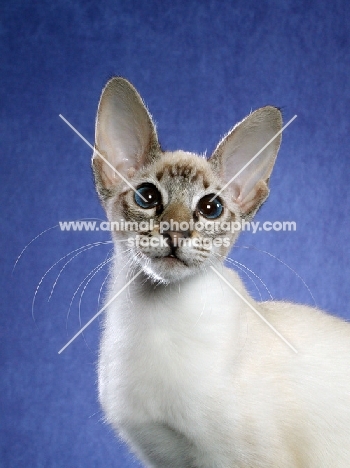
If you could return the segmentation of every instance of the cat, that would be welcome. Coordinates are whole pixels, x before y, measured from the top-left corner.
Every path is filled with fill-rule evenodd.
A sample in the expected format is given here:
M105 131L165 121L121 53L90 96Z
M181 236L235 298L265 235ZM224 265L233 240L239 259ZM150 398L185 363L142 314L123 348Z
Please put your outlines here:
M350 324L311 307L282 302L258 302L250 297L237 273L223 266L223 260L238 236L239 231L223 230L228 223L249 221L269 195L268 183L281 141L282 118L280 110L270 105L256 110L235 126L220 142L210 158L183 151L165 152L161 149L152 118L138 92L126 79L112 78L103 90L97 111L95 149L92 162L97 191L110 223L127 222L144 224L139 230L112 230L116 255L109 285L98 364L99 399L107 421L147 467L162 468L323 468L348 468L350 464ZM271 143L252 161L253 156L272 139ZM268 328L269 323L280 336Z

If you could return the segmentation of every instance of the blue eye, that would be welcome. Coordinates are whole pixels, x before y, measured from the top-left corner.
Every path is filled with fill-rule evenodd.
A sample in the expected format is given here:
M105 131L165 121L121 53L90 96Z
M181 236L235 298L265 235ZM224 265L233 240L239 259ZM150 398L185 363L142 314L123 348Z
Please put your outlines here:
M223 210L223 206L221 202L218 198L214 198L211 202L211 199L215 196L214 194L210 194L203 197L198 203L197 208L200 214L206 218L211 219L216 219L222 214Z
M142 208L146 209L153 208L161 204L161 195L157 188L153 184L149 183L145 183L138 187L134 197L135 203Z

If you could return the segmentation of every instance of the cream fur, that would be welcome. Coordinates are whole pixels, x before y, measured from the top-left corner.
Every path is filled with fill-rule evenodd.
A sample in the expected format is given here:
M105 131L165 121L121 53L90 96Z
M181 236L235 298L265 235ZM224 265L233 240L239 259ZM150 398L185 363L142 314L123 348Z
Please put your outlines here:
M106 420L147 466L157 468L348 468L350 463L350 324L312 308L283 302L257 303L249 296L238 275L218 262L218 254L227 253L228 249L211 248L205 255L198 249L178 248L174 258L167 247L158 250L123 247L135 233L114 233L116 256L110 283L108 301L141 269L142 273L107 308L103 328L98 369L99 395ZM132 219L160 219L176 204L183 216L195 216L198 200L207 194L216 193L238 170L235 159L242 164L251 156L253 137L259 146L282 126L279 112L271 107L260 109L239 124L222 140L209 160L185 152L161 153L152 120L136 90L125 80L118 78L107 83L100 102L96 133L96 148L103 148L104 155L124 173L137 188L144 181L154 184L162 198L162 212L137 206L132 189L112 177L109 168L105 168L95 152L94 165L98 192L111 222L127 215ZM262 159L220 195L224 208L223 219L240 219L253 215L268 194L267 185L279 146L280 140L262 155ZM214 266L298 351L296 355L209 267ZM127 115L127 142L120 130L123 115ZM118 146L127 154L127 162L118 159ZM210 238L210 233L191 232L191 236ZM155 228L148 236L158 238L163 235ZM174 173L164 170L167 166L177 168ZM237 235L231 235L230 244L235 241ZM113 133L113 114L117 130ZM135 133L130 122L136 122L136 128Z

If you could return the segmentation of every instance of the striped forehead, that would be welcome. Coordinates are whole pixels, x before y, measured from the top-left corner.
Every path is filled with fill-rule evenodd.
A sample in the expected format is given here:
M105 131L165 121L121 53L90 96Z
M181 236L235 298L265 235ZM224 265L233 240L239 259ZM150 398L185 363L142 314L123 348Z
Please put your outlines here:
M157 170L155 175L157 180L162 184L166 184L170 180L174 182L175 184L180 186L185 185L202 185L205 190L210 186L211 182L206 171L201 168L194 166L194 163L182 161L171 164L170 163L166 164L162 167Z

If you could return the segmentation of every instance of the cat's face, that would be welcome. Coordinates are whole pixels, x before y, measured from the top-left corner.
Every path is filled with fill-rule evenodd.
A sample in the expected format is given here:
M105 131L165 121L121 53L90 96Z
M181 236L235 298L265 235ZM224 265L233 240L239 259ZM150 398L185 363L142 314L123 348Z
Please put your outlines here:
M139 192L135 193L129 186L120 187L106 204L109 221L119 221L118 228L128 226L131 230L113 231L114 239L124 241L117 248L124 251L131 262L138 264L152 280L168 283L179 280L208 266L215 260L224 258L238 233L237 224L240 219L239 208L232 200L227 190L212 200L222 187L220 180L210 162L194 154L179 151L172 153L160 153L156 160L136 173L129 180ZM139 193L145 196L147 203L140 197Z
M124 261L143 269L151 280L166 283L177 281L208 266L215 260L224 258L238 234L237 226L242 219L253 216L268 195L267 185L279 147L282 122L279 110L270 106L259 109L238 124L222 139L209 159L181 151L170 153L161 150L153 122L141 98L131 84L122 78L114 78L106 85L100 100L96 124L96 139L93 166L97 190L110 222L115 223L112 228L117 250Z

